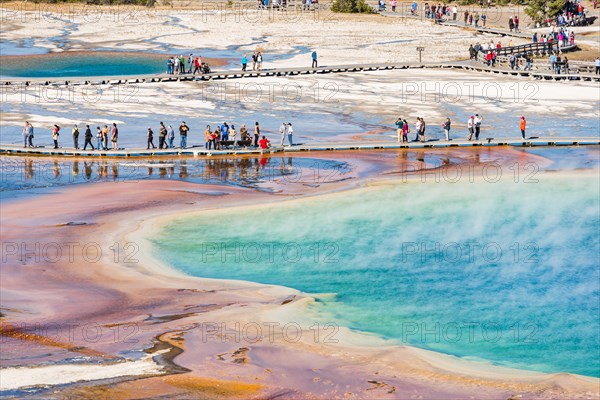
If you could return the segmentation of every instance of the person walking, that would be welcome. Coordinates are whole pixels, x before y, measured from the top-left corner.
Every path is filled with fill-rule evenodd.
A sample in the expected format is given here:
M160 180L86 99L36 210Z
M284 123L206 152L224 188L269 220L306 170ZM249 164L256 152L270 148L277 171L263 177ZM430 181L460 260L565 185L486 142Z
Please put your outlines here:
M600 74L600 57L597 57L595 61L595 74L598 75Z
M419 135L421 143L426 141L425 138L426 125L424 120L422 117L420 118L421 124L420 132Z
M519 32L519 20L518 16L515 16L513 19L514 26L514 30L515 32Z
M150 149L150 145L154 150L156 148L153 142L153 136L154 134L151 128L148 128L147 133L147 149Z
M289 141L289 145L292 146L293 146L293 130L292 123L288 123L287 128L287 136Z
M454 5L452 9L452 16L454 22L455 20L456 22L457 18L458 9L456 5Z
M317 56L317 52L315 51L313 51L312 54L312 68L317 68L318 66Z
M525 139L526 125L526 120L524 116L522 116L520 122L520 129L523 141Z
M52 137L54 144L54 149L58 149L59 148L58 141L60 133L60 128L59 126L55 124L53 129L52 132Z
M111 130L111 135L112 149L114 150L118 150L118 129L116 123L113 123L112 132Z
M73 139L74 149L79 149L78 142L79 133L80 133L77 125L75 124L73 129L72 132Z
M283 122L280 127L279 130L281 137L281 145L283 148L286 137L287 124L284 122Z
M471 141L474 133L474 128L475 124L474 120L474 116L472 116L468 119L467 126L469 134L468 137L468 141Z
M165 146L167 134L168 133L166 127L165 127L163 122L161 121L159 125L159 143L158 148L161 149L165 148Z
M184 150L187 146L187 135L189 131L189 127L186 125L185 121L182 121L182 123L179 128L180 138L180 147Z
M83 150L86 150L89 143L91 150L95 150L94 145L93 147L92 140L93 136L89 125L86 125L86 129L84 133L84 145Z
M169 148L173 148L175 147L174 144L175 135L173 127L170 125L169 125L167 130L168 146Z
M96 132L97 145L96 149L99 150L101 150L102 146L102 132L100 127L98 125L97 128L97 134Z
M480 128L481 130L482 117L478 115L480 114L475 114L474 122L475 126L474 125L475 131L475 140L479 140Z
M446 141L450 141L449 132L450 134L451 125L451 121L449 117L448 117L444 123L442 124L442 128L443 128L445 133Z
M254 147L256 147L257 148L259 144L260 130L259 121L255 122L254 133Z
M28 127L27 130L28 142L28 146L31 148L36 147L33 145L34 131L33 125L29 122L27 122Z
M247 67L247 61L248 63L246 55L244 54L241 60L242 67L242 71L246 71Z
M257 59L257 55L256 52L253 52L252 57L252 69L253 71L256 70Z

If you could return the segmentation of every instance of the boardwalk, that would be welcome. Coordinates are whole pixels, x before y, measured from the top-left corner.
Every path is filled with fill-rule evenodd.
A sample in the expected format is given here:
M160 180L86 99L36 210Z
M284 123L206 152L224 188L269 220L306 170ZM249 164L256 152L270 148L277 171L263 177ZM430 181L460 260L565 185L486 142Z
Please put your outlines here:
M199 146L183 149L147 150L142 148L134 149L122 149L114 151L91 151L77 150L70 148L63 148L55 149L51 147L24 148L17 145L0 145L0 155L34 156L71 157L118 157L122 158L135 157L180 156L205 156L234 155L306 152L323 151L349 151L395 149L451 148L460 147L466 148L483 146L488 147L511 146L523 147L542 146L583 146L600 145L600 137L564 137L532 138L524 140L512 137L484 138L478 141L468 141L464 139L455 139L450 141L440 140L432 140L425 142L398 143L390 140L378 142L370 141L361 141L299 144L292 147L274 147L269 149L207 150Z
M281 68L258 71L248 71L244 72L237 70L216 71L210 74L196 75L170 75L166 74L130 76L54 78L8 78L0 79L0 85L14 87L36 85L68 86L87 85L110 85L152 83L186 82L197 82L230 79L238 79L264 77L290 77L313 74L348 73L354 73L368 71L374 71L414 69L459 69L471 71L484 72L549 80L573 80L600 81L600 75L594 75L590 73L582 74L558 75L550 71L515 71L482 66L478 67L469 62L460 61L456 62L424 63L386 63L324 66L317 68Z

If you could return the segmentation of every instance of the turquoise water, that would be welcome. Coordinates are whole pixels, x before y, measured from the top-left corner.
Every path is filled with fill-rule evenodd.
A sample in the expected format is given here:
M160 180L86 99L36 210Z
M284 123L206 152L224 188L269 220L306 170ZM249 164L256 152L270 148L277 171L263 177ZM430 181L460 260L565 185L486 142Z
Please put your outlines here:
M154 74L166 72L166 56L155 54L142 54L111 52L66 52L54 54L19 57L1 57L0 62L0 76L33 78L44 77L50 78L56 77L113 76L148 74Z
M211 211L196 217L174 220L153 238L160 258L188 274L205 277L239 279L292 287L314 294L334 293L335 296L319 296L316 307L324 321L331 321L419 347L508 366L547 372L563 371L598 377L600 279L599 272L600 186L598 176L579 176L539 173L537 183L515 183L511 178L494 183L469 183L467 178L457 183L398 183L312 199L282 203L266 207Z

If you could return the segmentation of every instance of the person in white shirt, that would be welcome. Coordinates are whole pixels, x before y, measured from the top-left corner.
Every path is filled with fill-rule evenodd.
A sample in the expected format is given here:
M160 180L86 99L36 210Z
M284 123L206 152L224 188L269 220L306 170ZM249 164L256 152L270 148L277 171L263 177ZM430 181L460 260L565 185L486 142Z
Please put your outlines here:
M290 146L293 146L293 130L292 123L288 123L287 128L287 134Z
M597 57L595 61L595 74L598 75L600 74L600 57Z
M473 136L475 123L474 120L474 116L471 116L468 121L467 124L468 131L469 133L468 140L471 141Z
M284 143L286 138L286 134L287 126L285 122L283 122L280 127L279 130L279 131L281 135L281 146L284 146Z
M478 114L475 114L474 122L475 124L475 140L479 140L480 129L482 121L482 117Z

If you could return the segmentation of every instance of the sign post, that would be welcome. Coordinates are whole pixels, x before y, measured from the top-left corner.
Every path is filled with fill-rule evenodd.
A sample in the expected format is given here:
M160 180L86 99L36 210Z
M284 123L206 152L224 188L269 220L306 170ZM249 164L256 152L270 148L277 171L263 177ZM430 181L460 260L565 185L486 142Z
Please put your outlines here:
M416 47L416 49L419 53L419 63L421 63L421 58L422 60L421 53L426 49L423 47Z

